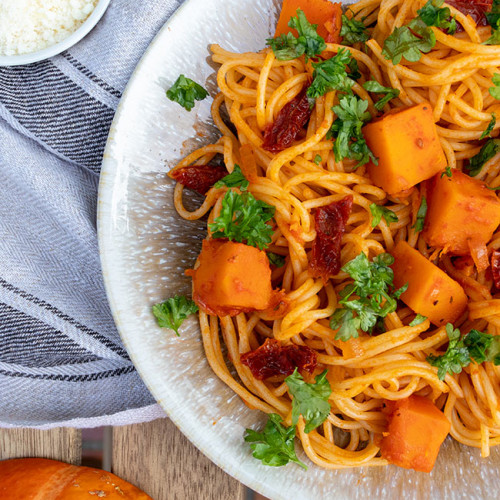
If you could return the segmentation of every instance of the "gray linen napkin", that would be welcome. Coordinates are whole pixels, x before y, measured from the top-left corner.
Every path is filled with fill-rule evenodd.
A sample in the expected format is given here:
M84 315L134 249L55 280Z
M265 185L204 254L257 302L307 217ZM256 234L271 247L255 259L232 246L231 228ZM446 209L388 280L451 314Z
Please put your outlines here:
M82 427L131 423L149 420L163 415L137 374L121 342L109 310L101 276L96 234L96 208L98 180L102 155L111 121L123 90L136 64L151 40L182 0L114 0L96 28L80 43L64 53L49 60L21 67L0 68L0 426L40 426L69 425Z

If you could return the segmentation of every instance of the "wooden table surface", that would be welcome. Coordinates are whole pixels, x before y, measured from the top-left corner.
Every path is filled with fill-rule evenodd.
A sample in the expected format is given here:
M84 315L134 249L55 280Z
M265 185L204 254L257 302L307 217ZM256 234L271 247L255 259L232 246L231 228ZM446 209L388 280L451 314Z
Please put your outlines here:
M146 492L155 500L181 500L192 499L225 500L245 500L245 487L218 468L191 444L169 419L164 418L148 423L113 428L113 441L112 472L134 484ZM42 457L56 459L75 464L80 464L82 447L81 430L69 428L60 428L46 431L27 429L0 430L0 460L22 457Z

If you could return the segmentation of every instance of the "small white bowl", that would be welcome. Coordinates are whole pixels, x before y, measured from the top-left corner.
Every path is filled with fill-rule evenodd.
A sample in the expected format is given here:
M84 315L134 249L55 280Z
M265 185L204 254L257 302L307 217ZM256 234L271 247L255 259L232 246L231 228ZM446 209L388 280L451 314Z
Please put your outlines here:
M10 56L4 56L0 55L0 66L14 66L27 64L47 59L56 55L76 44L90 32L102 17L111 0L99 0L95 8L90 15L80 27L70 35L59 42L44 49L34 52Z

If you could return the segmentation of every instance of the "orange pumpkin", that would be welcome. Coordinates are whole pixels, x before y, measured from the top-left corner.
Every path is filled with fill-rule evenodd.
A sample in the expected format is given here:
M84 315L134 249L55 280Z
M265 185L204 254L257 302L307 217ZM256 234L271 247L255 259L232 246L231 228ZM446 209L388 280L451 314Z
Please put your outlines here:
M102 498L109 500L152 500L152 498L131 484L108 472L88 467L76 466L61 462L42 458L22 458L0 461L0 500L57 500L96 500Z

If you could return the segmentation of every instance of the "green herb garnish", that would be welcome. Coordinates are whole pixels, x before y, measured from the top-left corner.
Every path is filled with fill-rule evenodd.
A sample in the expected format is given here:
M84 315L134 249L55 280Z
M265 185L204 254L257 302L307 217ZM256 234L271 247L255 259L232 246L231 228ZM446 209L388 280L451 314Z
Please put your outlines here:
M342 24L340 34L342 38L342 45L352 45L359 42L365 43L369 39L369 35L367 31L367 28L362 21L355 20L354 18L349 19L344 13L341 18L342 20Z
M500 139L490 139L483 145L478 153L474 156L470 158L468 167L467 168L469 175L474 177L480 173L483 166L500 151Z
M251 193L245 192L240 194L232 190L228 190L223 199L220 215L209 226L213 238L227 238L239 242L244 242L249 245L257 247L262 250L268 247L274 229L266 223L271 220L274 215L275 208L260 200L256 200Z
M303 462L298 459L295 451L294 442L296 431L295 425L288 427L282 426L282 418L277 414L271 413L265 426L263 432L258 432L252 429L246 429L244 440L249 443L255 458L261 460L264 465L277 467L286 465L290 462L294 462L307 470L307 466Z
M373 203L370 205L370 209L372 216L371 226L375 227L381 222L382 216L388 224L399 221L398 217L395 212L390 210L385 207Z
M370 333L376 325L379 319L396 310L398 297L407 289L407 285L397 290L393 290L393 272L390 267L395 259L389 254L385 253L377 256L370 263L365 253L360 253L357 257L345 265L342 270L350 275L355 282L346 286L339 294L341 299L339 303L344 307L336 310L331 319L330 324L331 329L339 329L335 338L345 341L359 336L359 330ZM350 300L353 295L359 297Z
M397 27L385 41L383 48L382 53L386 59L391 60L394 65L398 65L403 57L410 62L415 62L419 60L423 53L428 53L435 46L436 40L433 31L421 21L413 19L408 26Z
M416 232L419 232L423 230L424 226L425 219L427 211L427 202L425 197L422 197L420 206L417 212L416 223L411 227L414 228Z
M418 325L422 323L427 320L427 317L424 316L420 314L417 314L415 318L409 324L409 326L413 327Z
M377 110L381 111L388 102L394 98L399 96L400 91L397 89L382 86L381 84L374 80L371 80L363 83L363 88L368 91L379 94L385 94L383 98L373 104Z
M200 101L206 98L209 94L202 86L181 74L173 85L166 93L167 97L172 101L176 102L189 111L193 108L196 100Z
M292 404L292 422L295 426L301 414L306 422L304 431L308 433L323 423L327 418L330 413L331 408L328 399L332 391L329 383L326 378L327 370L315 377L315 383L306 383L296 368L292 375L288 376L285 380L293 397Z
M281 255L276 254L272 252L268 252L267 255L270 262L270 263L278 268L280 268L284 266L286 261L285 257Z
M233 172L232 172L215 183L214 186L215 188L230 187L238 187L242 191L247 191L249 184L249 182L244 176L239 165L235 164Z
M493 112L491 115L492 117L487 127L484 131L480 137L480 139L483 139L487 137L491 137L491 133L493 130L496 123L496 114Z
M161 327L169 328L175 331L176 335L180 337L178 330L186 318L190 315L196 313L199 309L197 305L191 300L183 296L178 295L163 302L156 304L152 307L152 311L157 321L157 324Z
M307 59L318 55L325 50L326 44L324 40L317 32L317 25L310 24L301 8L296 10L297 17L292 17L287 26L297 30L299 37L294 37L292 33L287 33L280 36L281 37L267 39L267 43L272 49L275 55L278 60L289 60L297 58L305 54Z
M417 11L419 18L428 26L433 26L447 30L447 33L451 35L455 34L456 30L456 21L453 17L450 21L451 13L449 7L442 7L443 3L443 0L428 0L426 4L422 8Z

